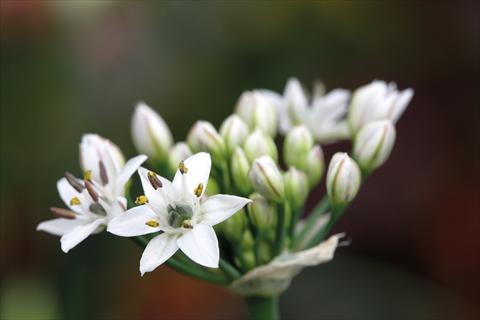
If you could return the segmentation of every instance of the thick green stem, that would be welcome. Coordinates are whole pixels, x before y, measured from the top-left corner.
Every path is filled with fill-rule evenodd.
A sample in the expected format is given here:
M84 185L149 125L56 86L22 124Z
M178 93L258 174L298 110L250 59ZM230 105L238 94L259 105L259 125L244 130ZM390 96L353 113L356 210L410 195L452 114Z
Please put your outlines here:
M245 303L246 303L250 318L250 320L275 320L280 318L279 313L279 305L277 296L270 297L249 297L245 298Z

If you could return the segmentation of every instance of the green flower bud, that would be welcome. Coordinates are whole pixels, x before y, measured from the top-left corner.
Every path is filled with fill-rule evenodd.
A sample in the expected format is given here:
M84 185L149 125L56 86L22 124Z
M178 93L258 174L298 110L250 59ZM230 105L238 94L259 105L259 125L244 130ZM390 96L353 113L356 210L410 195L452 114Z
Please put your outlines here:
M302 170L305 170L307 163L307 157L309 152L313 146L314 142L313 138L309 130L304 125L300 125L293 128L289 130L285 138L284 145L283 153L285 162L288 166L292 166Z
M213 159L217 161L223 161L225 157L225 145L223 139L212 124L206 121L197 121L191 129L187 137L187 141L190 147L194 153L204 151L210 153Z
M222 233L228 240L233 242L241 240L247 225L247 219L245 211L243 209L233 215L222 223L220 224Z
M327 192L331 202L334 205L344 205L353 200L359 189L361 181L361 175L360 170L356 162L345 153L337 152L332 158L330 162L327 174Z
M250 180L254 189L266 198L278 202L282 202L284 197L284 184L283 177L280 171L275 163L270 156L263 156L258 158L253 162L252 167L249 174Z
M371 122L364 126L358 133L354 142L354 156L359 165L365 172L369 172L381 166L388 158L394 146L396 133L395 132L395 128L390 120L382 120Z
M304 171L306 174L311 188L319 183L323 175L325 166L323 152L319 145L315 145L309 152L307 156L306 165Z
M220 188L218 183L214 178L210 177L205 191L208 196L210 196L215 195L220 193Z
M171 148L169 153L168 156L168 168L171 174L175 174L178 168L180 162L184 161L186 159L192 155L192 151L191 151L189 146L184 142L178 142Z
M248 206L248 210L251 221L256 228L261 232L265 232L276 225L277 213L275 204L269 201L261 195L257 193L253 193L250 197L252 201Z
M304 204L308 196L309 190L309 182L307 176L301 171L293 167L292 166L285 175L285 196L287 200L291 205L295 209L301 208Z
M222 124L220 128L220 134L224 140L227 153L229 155L233 154L235 147L242 146L245 140L249 133L249 128L241 118L237 115L230 115Z
M235 185L237 189L241 191L242 194L247 195L252 191L251 183L248 175L250 168L250 162L247 158L242 148L237 147L234 152L231 159L231 168L232 178Z
M247 137L244 146L244 150L249 161L251 162L260 157L266 155L270 156L275 162L278 161L278 152L275 144L272 138L266 135L261 131L257 129Z

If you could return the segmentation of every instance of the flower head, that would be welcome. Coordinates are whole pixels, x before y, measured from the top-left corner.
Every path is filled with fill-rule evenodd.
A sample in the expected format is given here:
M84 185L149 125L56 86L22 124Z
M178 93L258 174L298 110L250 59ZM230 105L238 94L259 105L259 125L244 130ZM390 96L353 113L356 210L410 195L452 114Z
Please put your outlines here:
M59 218L41 222L36 229L56 235L61 236L61 247L63 251L67 252L89 236L90 234L102 231L109 221L126 210L125 187L131 176L148 157L142 155L138 156L125 163L122 153L116 145L106 139L94 134L85 134L80 145L80 160L84 175L83 180L77 178L72 174L67 172L64 177L57 182L57 188L61 198L69 209L51 208L52 213Z
M116 235L130 237L159 232L162 232L153 238L146 247L140 262L140 271L142 275L153 270L167 260L179 249L195 262L208 267L217 268L219 261L219 250L218 241L213 226L227 219L251 201L245 198L228 195L215 195L205 199L203 195L208 182L211 166L211 159L209 154L200 152L181 162L172 182L142 167L138 170L147 202L142 205L133 208L112 220L108 227L108 231Z

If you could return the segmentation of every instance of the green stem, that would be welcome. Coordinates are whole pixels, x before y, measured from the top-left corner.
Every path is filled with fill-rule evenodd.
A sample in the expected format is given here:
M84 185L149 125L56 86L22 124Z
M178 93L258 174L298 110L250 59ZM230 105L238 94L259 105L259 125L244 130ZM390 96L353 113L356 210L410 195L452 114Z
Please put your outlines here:
M212 283L225 285L230 282L228 278L223 275L219 274L213 274L206 270L198 268L182 262L182 261L174 257L172 257L164 263L168 264L167 265L177 271L192 277ZM130 238L142 248L145 248L149 241L145 237L139 236Z
M221 258L220 257L219 263L219 267L232 279L230 280L235 280L241 277L241 274L235 267L225 260Z
M277 222L276 235L274 249L274 256L280 255L283 250L285 238L285 217L286 203L282 203L284 204L278 204L278 217Z
M297 208L293 210L292 209L291 220L289 226L288 235L290 240L289 245L290 248L293 248L295 244L295 228L297 224L302 212L303 212L303 208L301 207L302 208Z
M245 301L251 320L274 320L279 319L279 304L277 295L270 297L249 297L245 298Z
M296 246L301 243L303 239L307 236L315 225L315 223L321 215L322 215L327 211L330 206L329 200L328 196L325 196L317 205L307 219L303 228L298 236L296 237L294 246L295 245Z
M306 248L310 248L320 243L329 234L333 227L342 215L346 208L346 206L338 208L333 208L332 211L329 221L320 231L315 237L313 237L307 245Z

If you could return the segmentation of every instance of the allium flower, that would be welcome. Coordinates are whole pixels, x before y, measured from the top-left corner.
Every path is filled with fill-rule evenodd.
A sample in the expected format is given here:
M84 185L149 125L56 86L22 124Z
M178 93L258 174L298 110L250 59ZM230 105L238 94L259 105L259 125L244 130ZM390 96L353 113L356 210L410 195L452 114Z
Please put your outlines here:
M61 198L69 209L57 208L51 208L52 213L59 218L40 223L36 229L61 236L61 247L63 251L67 252L93 233L101 232L111 219L126 210L125 187L131 176L147 158L145 155L136 156L124 164L124 158L118 147L108 140L94 134L85 134L80 145L80 158L81 166L84 172L84 180L79 179L67 172L64 177L57 182L57 188Z
M285 88L283 98L283 104L276 105L279 107L280 127L281 131L285 134L288 130L294 126L302 124L308 127L317 142L324 143L328 143L349 137L349 133L347 124L344 118L347 111L347 106L350 94L349 90L339 89L335 89L325 95L323 85L317 84L311 100L303 89L299 81L295 77L288 80Z
M161 232L150 241L145 249L140 262L140 270L141 274L152 271L171 257L179 248L191 259L197 263L207 267L217 268L219 261L219 250L218 241L213 226L227 219L251 201L245 198L228 195L215 195L206 199L202 198L208 182L211 166L211 159L209 154L201 152L196 154L181 162L172 182L144 168L138 169L145 195L138 197L136 203L140 205L133 208L111 221L108 227L108 231L117 235L130 237Z

